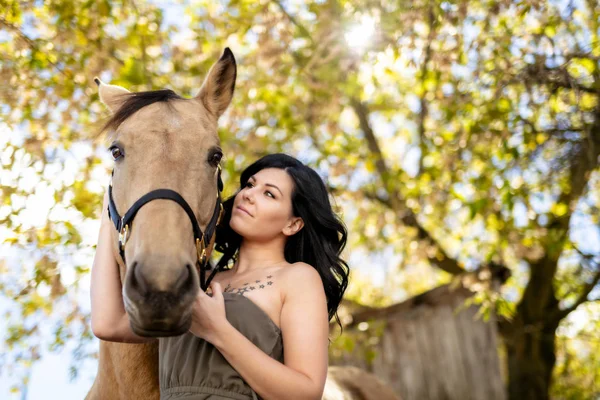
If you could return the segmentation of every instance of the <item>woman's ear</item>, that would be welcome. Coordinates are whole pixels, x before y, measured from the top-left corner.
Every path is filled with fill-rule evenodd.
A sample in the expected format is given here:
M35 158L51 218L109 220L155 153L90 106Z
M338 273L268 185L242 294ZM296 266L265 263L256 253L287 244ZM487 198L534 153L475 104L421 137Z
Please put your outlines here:
M304 224L303 219L299 217L294 217L288 224L284 229L283 232L286 236L292 236L298 232L303 228Z

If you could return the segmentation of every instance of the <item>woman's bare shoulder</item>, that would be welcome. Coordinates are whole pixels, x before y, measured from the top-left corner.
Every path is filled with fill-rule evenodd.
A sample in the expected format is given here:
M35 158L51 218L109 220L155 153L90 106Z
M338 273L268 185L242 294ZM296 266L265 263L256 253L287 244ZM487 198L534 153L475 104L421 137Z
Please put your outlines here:
M308 264L301 262L294 263L288 263L279 269L278 272L281 278L286 280L291 279L298 274L301 274L303 270L314 269L313 267Z
M280 279L282 283L282 287L284 298L286 294L299 290L305 290L309 287L316 290L324 288L320 275L316 269L309 264L302 262L296 262L289 265L282 269Z

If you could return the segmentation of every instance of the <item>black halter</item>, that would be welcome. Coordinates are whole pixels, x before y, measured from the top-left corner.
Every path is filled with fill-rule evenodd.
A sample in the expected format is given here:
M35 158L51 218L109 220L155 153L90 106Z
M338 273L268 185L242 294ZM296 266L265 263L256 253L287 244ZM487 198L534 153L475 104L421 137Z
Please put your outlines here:
M141 207L152 200L161 199L169 199L178 203L185 211L189 217L192 224L198 258L197 263L199 271L201 289L206 292L207 288L219 268L215 268L205 283L205 271L211 268L206 266L208 260L206 251L219 223L223 213L223 208L221 200L221 193L223 189L223 183L221 177L221 168L219 165L217 174L218 184L217 199L214 211L211 219L206 228L206 232L203 234L192 210L188 203L175 191L168 189L160 189L154 190L144 195L133 204L123 217L120 216L116 208L112 195L112 181L109 187L109 207L108 205L109 216L114 224L119 234L119 252L124 264L126 265L124 247L130 235L130 227L134 218Z

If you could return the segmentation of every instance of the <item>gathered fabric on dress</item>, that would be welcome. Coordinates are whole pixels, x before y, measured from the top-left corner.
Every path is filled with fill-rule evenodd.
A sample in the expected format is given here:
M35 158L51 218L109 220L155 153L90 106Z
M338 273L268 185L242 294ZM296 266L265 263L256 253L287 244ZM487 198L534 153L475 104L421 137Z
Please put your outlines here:
M159 379L161 400L183 399L188 400L256 400L260 398L212 344L188 332L180 336L159 338ZM283 345L281 331L269 316L249 298L243 295L230 292L223 292L227 320L239 331L266 354L283 363Z

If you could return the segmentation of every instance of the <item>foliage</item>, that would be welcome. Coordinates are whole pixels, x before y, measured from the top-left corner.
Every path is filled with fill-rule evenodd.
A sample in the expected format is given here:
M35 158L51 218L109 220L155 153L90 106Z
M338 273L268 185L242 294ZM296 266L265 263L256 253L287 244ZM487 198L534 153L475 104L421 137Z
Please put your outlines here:
M589 303L577 310L578 316L576 320L580 324L564 323L561 328L557 345L557 353L558 359L557 366L554 372L554 383L551 394L554 399L588 399L597 398L600 394L600 341L597 334L600 324L598 303Z
M99 206L110 167L102 138L95 137L107 110L99 103L92 77L97 76L135 91L169 87L186 97L197 93L204 74L226 46L232 47L239 65L236 96L219 130L226 154L224 176L230 194L243 167L263 153L282 151L296 155L321 171L352 234L347 255L355 262L375 260L387 270L386 292L379 296L364 295L371 302L398 301L464 271L475 271L493 262L510 268L512 277L497 295L480 295L480 300L509 320L519 318L519 305L541 308L544 298L527 296L534 284L554 293L565 313L591 298L599 276L598 264L586 254L596 251L589 240L598 236L600 123L598 96L600 85L599 7L595 2L483 1L348 2L344 0L303 3L233 0L217 3L203 0L163 7L158 3L74 0L38 2L9 1L0 4L0 80L11 90L0 90L1 222L2 253L15 255L1 264L0 289L11 302L6 346L12 356L2 363L36 360L36 346L59 348L68 340L91 338L86 310L81 308L78 285L87 286ZM50 342L37 325L55 325Z

